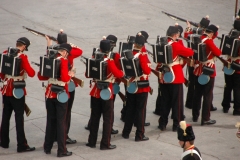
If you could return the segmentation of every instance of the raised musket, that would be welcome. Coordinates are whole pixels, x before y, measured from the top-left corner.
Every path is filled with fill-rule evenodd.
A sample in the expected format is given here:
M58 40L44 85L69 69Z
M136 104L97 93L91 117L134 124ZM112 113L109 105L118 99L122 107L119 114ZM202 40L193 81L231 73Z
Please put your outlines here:
M38 36L39 35L44 37L47 36L50 37L48 38L54 41L58 41L57 40L55 37L51 36L45 34L32 29L28 28L24 26L23 27L23 28L28 30L30 32Z
M176 16L166 12L162 11L162 13L166 14L168 16L173 19L177 21L178 20L183 22L187 22L187 21L192 25L196 27L199 27L199 23L194 22L190 21L187 20ZM217 36L216 38L220 40L223 38Z

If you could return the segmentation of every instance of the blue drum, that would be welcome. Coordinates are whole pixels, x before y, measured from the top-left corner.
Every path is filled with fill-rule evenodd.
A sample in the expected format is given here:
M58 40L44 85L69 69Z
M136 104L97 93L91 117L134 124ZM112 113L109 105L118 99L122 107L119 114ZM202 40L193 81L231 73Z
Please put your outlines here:
M107 89L102 89L100 93L100 97L104 100L109 100L111 97L111 91L108 87Z
M224 66L223 70L226 75L231 75L236 71L231 68L232 67L229 68L225 66Z
M168 72L164 73L164 74L163 78L164 82L168 83L172 83L174 80L174 76L172 72Z
M24 96L24 92L23 88L14 88L13 91L13 96L17 99L19 99L23 97Z
M119 93L120 89L120 86L116 83L114 83L113 86L113 94L115 94L115 95Z
M210 79L210 76L209 75L201 74L198 78L198 80L199 84L204 85L208 83Z
M64 91L60 91L62 92L57 93L57 100L61 103L66 103L68 100L68 94Z
M132 94L136 93L138 89L137 84L136 82L130 82L128 88L127 86L127 91Z
M74 91L76 87L74 82L72 81L71 80L68 84L68 90L69 92L73 92Z

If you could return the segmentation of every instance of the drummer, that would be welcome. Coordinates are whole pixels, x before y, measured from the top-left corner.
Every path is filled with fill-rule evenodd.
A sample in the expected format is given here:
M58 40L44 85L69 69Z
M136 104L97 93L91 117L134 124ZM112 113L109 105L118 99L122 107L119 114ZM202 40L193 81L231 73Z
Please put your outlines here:
M115 80L115 78L121 78L125 75L124 74L121 70L118 69L114 62L114 54L111 53L111 45L109 40L101 40L100 43L100 48L101 52L96 54L96 56L103 57L102 59L107 62L107 80L103 81L101 81L97 80L90 93L91 97L91 103L90 101L91 107L91 116L90 122L91 120L91 125L89 126L90 132L88 140L87 146L91 148L96 148L97 139L99 126L101 115L102 113L103 115L103 134L102 139L100 145L100 149L103 150L115 149L117 145L111 145L110 141L111 139L112 124L113 118L113 92L112 87ZM108 87L109 88L104 89L100 89L104 83L105 85L107 81ZM105 92L107 94L101 94Z

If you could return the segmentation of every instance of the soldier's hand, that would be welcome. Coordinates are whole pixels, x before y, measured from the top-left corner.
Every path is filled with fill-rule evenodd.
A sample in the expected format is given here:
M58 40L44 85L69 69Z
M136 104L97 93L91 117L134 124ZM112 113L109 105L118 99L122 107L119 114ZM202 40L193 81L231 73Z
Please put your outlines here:
M75 77L75 73L73 71L69 71L68 74L70 77Z
M46 34L45 37L47 41L47 46L51 46L52 45L52 41Z
M190 25L189 21L185 22L187 23L187 27L191 28L191 23Z

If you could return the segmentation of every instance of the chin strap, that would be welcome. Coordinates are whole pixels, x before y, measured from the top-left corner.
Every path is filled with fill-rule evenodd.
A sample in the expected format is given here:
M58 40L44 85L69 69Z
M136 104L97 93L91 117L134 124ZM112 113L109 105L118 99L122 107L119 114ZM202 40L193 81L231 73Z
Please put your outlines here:
M184 141L183 145L180 147L184 148L185 146L186 141Z

